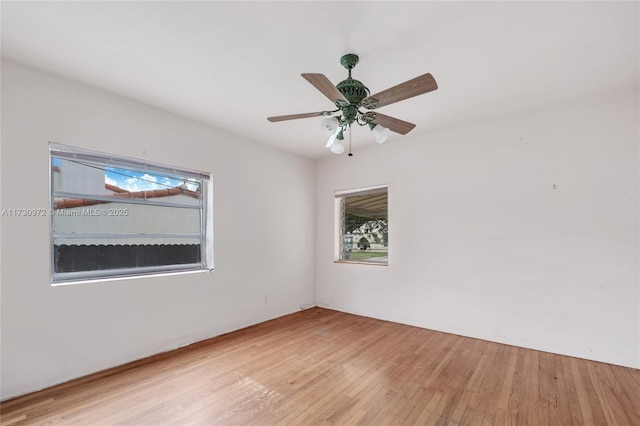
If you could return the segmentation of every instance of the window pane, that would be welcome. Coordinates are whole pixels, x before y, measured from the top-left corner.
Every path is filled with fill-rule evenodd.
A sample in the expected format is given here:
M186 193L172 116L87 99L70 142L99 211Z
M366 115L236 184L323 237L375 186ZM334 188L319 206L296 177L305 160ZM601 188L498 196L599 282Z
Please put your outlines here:
M201 243L200 226L200 210L192 209L111 202L92 204L85 206L65 208L54 208L52 217L54 252L54 272L70 272L130 267L193 263L201 262L200 247ZM70 204L92 201L75 199L66 201Z
M200 179L150 170L144 170L119 166L101 164L84 160L69 159L53 156L52 163L54 201L62 205L64 199L83 194L83 199L104 200L104 197L128 199L158 203L165 203L198 205L202 197L201 187L202 183Z
M346 261L387 264L388 260L388 239L387 188L379 188L375 190L359 191L339 196L340 208L340 233L341 237L339 259Z

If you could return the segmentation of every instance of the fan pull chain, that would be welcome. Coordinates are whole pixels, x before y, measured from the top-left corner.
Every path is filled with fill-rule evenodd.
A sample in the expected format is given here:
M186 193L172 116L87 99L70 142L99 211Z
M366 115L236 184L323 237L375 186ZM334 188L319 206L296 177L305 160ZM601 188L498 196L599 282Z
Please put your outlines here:
M348 156L351 157L353 156L352 151L351 153L352 147L352 134L351 132L352 128L353 127L349 126L349 151Z

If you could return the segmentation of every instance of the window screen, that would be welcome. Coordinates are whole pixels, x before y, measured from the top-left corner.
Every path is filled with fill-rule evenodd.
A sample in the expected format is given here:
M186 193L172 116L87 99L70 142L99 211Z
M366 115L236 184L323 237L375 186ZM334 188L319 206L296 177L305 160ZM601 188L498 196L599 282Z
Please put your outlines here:
M52 255L51 275L53 283L184 271L209 270L213 268L212 186L210 173L195 171L50 143L51 229Z

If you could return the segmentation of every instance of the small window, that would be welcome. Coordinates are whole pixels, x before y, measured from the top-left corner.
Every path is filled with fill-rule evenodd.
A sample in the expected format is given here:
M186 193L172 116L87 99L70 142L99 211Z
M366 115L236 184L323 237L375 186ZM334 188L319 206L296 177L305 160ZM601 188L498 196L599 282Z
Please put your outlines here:
M388 189L386 185L355 190L336 191L336 202L337 230L336 237L336 261L384 265L388 265Z
M212 184L211 174L50 143L51 243L51 279L53 284L80 281L175 272L213 270Z

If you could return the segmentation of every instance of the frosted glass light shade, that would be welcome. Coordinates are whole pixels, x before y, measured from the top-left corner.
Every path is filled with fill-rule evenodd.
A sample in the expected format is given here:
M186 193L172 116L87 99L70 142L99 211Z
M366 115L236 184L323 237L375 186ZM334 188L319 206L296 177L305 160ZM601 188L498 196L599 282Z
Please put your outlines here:
M388 128L384 127L379 124L377 124L372 128L372 132L375 138L377 143L381 144L385 142L388 138L390 134L390 130Z
M344 152L345 148L344 144L343 142L339 140L335 140L331 146L330 147L331 152L335 154L341 154Z
M339 120L335 117L328 117L330 118L325 118L321 123L321 127L325 132L327 136L331 136L337 133L339 126Z
M337 137L337 133L333 133L329 138L325 146L325 148L327 148L331 147L334 142L335 141Z

